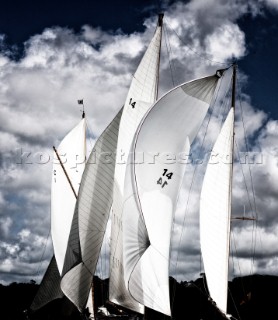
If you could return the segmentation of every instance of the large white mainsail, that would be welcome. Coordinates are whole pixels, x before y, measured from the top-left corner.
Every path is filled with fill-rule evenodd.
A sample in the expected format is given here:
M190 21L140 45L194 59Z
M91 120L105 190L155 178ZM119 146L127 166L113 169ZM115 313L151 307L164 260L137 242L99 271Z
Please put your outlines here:
M162 29L162 20L163 16L162 13L159 17L158 25L154 35L134 75L131 84L124 106L120 125L117 149L117 161L115 170L114 193L113 197L111 235L110 264L109 299L113 302L132 310L143 313L143 306L141 306L131 297L125 286L123 275L123 255L122 250L123 246L122 239L122 216L123 202L124 186L126 167L129 152L133 137L141 120L149 108L157 99L158 81L159 65L161 41Z
M171 315L169 296L169 259L170 239L173 215L176 207L177 198L185 170L184 156L188 155L191 143L195 137L207 112L211 100L218 82L219 77L215 75L186 83L174 89L161 98L150 110L141 123L133 142L126 175L125 188L125 197L123 213L124 265L125 281L129 291L134 298L142 304L167 315ZM137 156L144 155L144 161L140 163Z
M203 183L200 202L200 235L201 249L208 288L211 297L216 303L218 307L222 312L226 313L227 309L228 279L228 268L229 250L230 228L231 204L231 177L232 171L234 115L234 108L231 108L229 113L218 137L212 150L213 162L208 164Z
M76 202L76 196L78 192L81 179L85 167L86 139L86 131L85 118L82 118L78 125L67 134L58 147L57 151L63 164L66 174L57 158L53 164L51 194L51 233L55 257L60 274L62 273L69 235ZM75 195L72 189L72 187L75 191ZM54 159L56 155L54 151Z

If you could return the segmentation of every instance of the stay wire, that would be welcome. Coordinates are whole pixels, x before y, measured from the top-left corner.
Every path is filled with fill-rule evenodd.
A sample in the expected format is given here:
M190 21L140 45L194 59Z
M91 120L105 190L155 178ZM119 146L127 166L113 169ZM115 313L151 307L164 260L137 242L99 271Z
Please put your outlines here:
M249 204L251 210L253 210L253 206L252 203L248 189L247 181L243 168L243 166L240 161L240 153L238 144L236 138L235 140L235 144L237 156L239 160L241 171L243 178L245 188ZM254 217L253 214L252 217Z
M253 210L253 208L249 192L247 184L247 180L243 169L243 165L240 163L241 172L243 177L244 184L247 196L249 204L251 210ZM255 241L254 240L254 229L256 229L256 219L253 223L252 237L251 244L251 250L252 262L252 266L250 272L251 275L253 271L254 257L254 242L257 242ZM235 144L238 156L239 159L239 148L236 139L235 140ZM254 217L253 214L252 217Z
M240 282L244 298L247 296L245 288L242 277L242 274L239 261L240 260L236 259L238 267L240 278ZM231 229L231 238L233 238L233 240L232 242L234 246L234 251L232 252L233 262L233 268L235 263L234 261L234 257L238 255L238 253L235 238L233 231ZM236 305L235 301L232 294L231 290L229 288L229 292L231 297L233 301L234 306L237 312L239 319L241 319L240 316L239 312Z
M221 65L227 65L227 63L221 62L211 59L207 58L200 54L195 50L183 41L179 35L177 33L171 26L169 22L168 22L166 18L165 21L167 21L167 25L168 24L170 28L173 32L178 38L182 44L195 54L197 56L201 59L204 60L209 61L209 62Z
M250 194L248 188L247 181L246 177L244 173L243 166L240 160L240 156L239 147L236 139L235 138L235 143L237 155L241 170L246 191L251 211L253 211L254 210L250 196ZM239 94L240 107L242 122L244 137L245 147L247 151L249 150L248 145L245 126L244 118L243 114L243 110L241 102L241 94ZM251 245L251 253L252 257L251 268L250 272L251 271L253 270L254 262L254 250L253 252L254 244L254 222L253 224L252 236ZM248 166L250 178L251 179L252 191L254 206L256 208L254 192L254 188L252 178L250 166L248 161ZM231 229L231 239L234 245L235 256L237 256L238 255L237 248L233 231ZM242 274L239 261L240 260L236 259L240 276L242 277ZM244 287L244 284L241 277L241 284L244 296L246 296L246 291ZM233 298L231 292L230 294L233 300ZM237 311L237 309L235 303L234 305ZM233 267L234 265L234 258L233 260ZM237 81L237 86L239 86L238 82ZM254 217L253 213L251 217ZM239 91L238 89L237 92Z
M49 228L47 237L45 241L42 253L40 260L40 262L35 276L37 279L38 280L39 275L41 271L42 264L44 255L45 255L47 244L50 236L51 228L49 224Z
M250 179L252 194L254 206L255 216L255 223L253 224L252 241L252 247L253 245L252 252L252 259L253 263L252 270L256 261L254 259L256 251L257 235L257 232L256 232L258 224L258 215L256 199L252 172L249 162L248 163L248 167ZM241 88L239 80L238 82L238 91L240 92L239 99L242 117L243 128L245 140L245 145L247 152L248 153L249 153L249 149L248 144L246 130L242 105L241 96ZM254 233L255 231L255 235L253 235Z
M168 31L165 23L163 27L165 41L165 45L167 50L168 58L169 68L170 70L172 83L173 87L177 86L175 85L173 69L175 69L174 62L173 63L171 62L172 60L172 51L169 39ZM173 67L172 68L172 63L173 65Z
M241 111L243 128L244 133L244 137L245 147L248 154L249 152L249 148L247 138L245 123L243 110L241 98L241 89L240 84L238 79L238 90L240 91L239 98L239 102ZM254 204L255 218L258 219L257 207L256 203L254 186L252 173L251 168L248 161L248 167L250 178L251 185L252 191L252 195Z
M236 303L234 299L231 291L229 287L228 286L228 291L232 300L234 306L237 313L238 318L234 318L233 316L233 319L240 320L241 320L240 314L238 309L236 305Z

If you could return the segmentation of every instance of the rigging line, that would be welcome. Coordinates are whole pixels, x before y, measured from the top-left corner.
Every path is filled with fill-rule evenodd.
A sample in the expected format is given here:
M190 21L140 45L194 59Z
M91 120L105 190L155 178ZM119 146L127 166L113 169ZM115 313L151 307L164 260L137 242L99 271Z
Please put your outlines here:
M255 238L254 240L254 232L256 236L256 233L256 223L254 220L253 223L252 234L251 247L252 245L251 250L251 252L252 262L250 270L250 275L252 275L254 271L255 261L255 256L254 258L255 253L256 239L256 237Z
M46 240L44 244L44 246L40 260L40 263L37 270L35 278L36 277L38 279L40 272L41 267L42 265L43 257L44 257L47 245L51 230L51 226L49 226L48 234Z
M238 82L238 89L240 92L239 99L241 111L242 119L244 134L245 146L248 153L249 151L249 150L247 138L245 123L244 119L244 115L242 106L241 95L241 89L239 81ZM252 193L254 204L254 209L256 217L257 220L258 218L258 216L257 207L255 193L253 179L251 167L250 166L248 161L248 166L250 177L251 183Z
M232 271L232 275L234 278L235 272L235 258L233 248L231 244L230 246L231 250L230 251L230 257L232 261L232 267L233 265ZM231 230L231 234L230 241L231 243L232 232Z
M246 296L246 293L244 285L242 278L243 273L241 271L239 260L239 258L236 258L237 263L240 277L240 281L242 288L244 296ZM235 255L238 256L238 252L236 244L234 232L231 232L232 244L233 242L234 247Z
M256 219L253 223L251 246L252 265L251 267L250 274L254 273L253 272L254 262L254 247L252 246L256 245L254 243L254 228L256 232ZM247 181L246 177L244 173L243 166L239 160L244 183L248 200L250 206L251 212L253 209L249 192L248 191ZM238 159L239 157L239 149L236 139L235 142L237 153ZM252 216L253 218L253 213Z
M257 236L256 229L257 231L258 217L257 205L256 201L254 185L253 180L252 171L248 161L248 167L250 178L252 193L254 205L255 217L256 217L255 224L255 235L253 253L253 264L255 263L254 258L256 250ZM238 81L238 86L240 94L239 98L241 111L242 116L242 120L244 133L246 148L247 152L249 152L247 137L246 132L246 128L245 126L244 115L241 100L241 87Z
M236 305L236 303L234 299L231 291L229 287L228 286L228 291L232 300L234 307L237 313L238 319L239 320L241 320L240 314L238 309ZM232 317L235 319L237 318Z
M221 62L214 60L208 58L203 56L200 54L195 50L183 41L181 38L174 29L173 29L168 21L168 20L166 21L170 28L176 35L182 44L186 47L201 59L217 64L222 65L227 65L227 63ZM206 53L205 54L206 56Z
M253 221L252 235L251 240L251 249L252 263L250 271L250 275L251 274L253 273L254 261L254 231L256 228L256 221L257 220ZM250 196L248 190L248 188L246 182L246 178L244 174L243 167L241 164L241 169L245 186L249 203L251 209L252 211L252 208ZM238 146L236 142L237 151L238 150Z
M173 73L173 69L175 69L174 63L173 62L173 67L172 69L171 58L172 52L169 39L168 31L166 25L165 23L163 28L164 32L165 44L167 50L169 65L171 76L172 84L174 88L175 86L174 76Z
M235 255L237 252L235 240L232 240L236 237L234 237L234 233L232 229L231 230L231 235L230 240L233 244L234 245L234 249L231 245L232 252L232 256L233 270L233 276L235 273L235 261L236 259L238 266L240 276L241 274L241 273L239 261L236 257ZM230 294L231 299L232 297L233 304L237 312L239 319L241 319L240 316L239 312L236 306L236 304L231 291L228 285L228 290ZM245 288L244 290L244 285L242 279L240 279L240 281L242 288L244 296L246 295Z
M246 177L244 173L243 166L240 160L240 154L239 147L237 143L237 141L235 138L235 142L237 157L238 157L241 170L243 178L244 184L246 191L247 196L251 211L253 210L253 206L251 200L250 195L248 190L247 181ZM254 217L252 213L252 218Z
M235 258L233 248L231 244L230 245L230 252L231 252L230 256L232 259L233 271L233 275L235 275ZM229 285L228 287L228 292L229 292L231 297L233 301L233 304L237 311L236 305L230 290ZM231 233L230 242L232 242L233 232L231 228Z

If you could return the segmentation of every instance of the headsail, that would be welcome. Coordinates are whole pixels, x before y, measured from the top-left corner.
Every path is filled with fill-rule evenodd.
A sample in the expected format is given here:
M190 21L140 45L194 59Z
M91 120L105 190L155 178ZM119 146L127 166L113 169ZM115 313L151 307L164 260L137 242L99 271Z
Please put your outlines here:
M131 298L129 293L126 289L123 276L122 235L122 219L123 199L126 165L133 137L141 120L149 108L157 98L159 64L161 40L162 28L162 19L163 15L160 15L158 25L154 35L139 65L137 70L134 75L132 81L126 100L124 107L120 125L117 149L117 162L115 172L114 194L113 198L112 215L111 240L110 269L109 296L110 301L135 311L143 313L143 307Z
M67 246L76 200L75 196L72 189L59 161L55 160L53 165L51 195L51 231L54 253L60 274L62 273ZM76 194L78 194L79 186L85 165L85 154L86 150L85 145L85 119L82 119L77 126L70 131L62 141L57 149L66 171Z
M222 312L226 313L227 305L228 279L228 268L229 250L230 228L231 202L231 182L232 160L234 117L234 108L231 108L229 113L218 137L213 148L212 153L217 161L208 164L203 183L200 204L200 234L201 248L204 266L209 292L211 297L216 303L218 307Z
M76 306L82 312L86 305L91 287L94 274L105 232L112 201L115 160L114 155L116 151L119 124L122 112L121 109L116 116L98 139L91 153L86 165L82 178L71 229L61 284L61 288L65 294Z
M173 215L176 207L177 196L181 185L185 169L185 165L182 160L184 155L188 155L191 143L195 137L207 112L211 100L218 82L219 77L215 75L186 83L174 89L161 98L149 111L141 123L133 142L126 176L124 209L123 210L123 230L125 282L131 295L142 304L167 315L171 314L169 298L169 259L170 239ZM143 163L137 163L136 159L138 155L144 155Z

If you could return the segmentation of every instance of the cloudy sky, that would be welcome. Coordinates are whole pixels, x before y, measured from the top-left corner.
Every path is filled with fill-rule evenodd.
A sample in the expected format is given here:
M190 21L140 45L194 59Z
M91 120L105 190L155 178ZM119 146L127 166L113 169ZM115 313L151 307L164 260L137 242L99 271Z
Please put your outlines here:
M52 146L57 145L62 138L80 119L81 113L76 99L84 99L92 144L123 104L131 78L154 31L158 11L163 10L165 14L165 37L171 45L162 44L160 95L175 84L211 73L237 60L239 68L238 104L243 116L238 113L238 119L244 117L244 126L237 123L237 145L239 152L249 152L254 154L254 164L235 167L233 215L258 215L257 222L233 222L231 270L230 277L253 273L278 274L278 214L277 121L278 117L277 62L278 0L244 0L138 1L114 1L104 0L97 4L93 1L40 1L35 4L31 1L3 0L1 4L0 17L0 202L0 283L39 281L53 253L49 235L50 219L50 195ZM198 198L203 167L196 169L196 178L190 191L186 181L190 181L194 168L189 166L175 219L172 254L171 273L180 279L195 279L201 271L198 225ZM212 138L219 126L215 124L210 130ZM246 131L248 147L240 140Z

